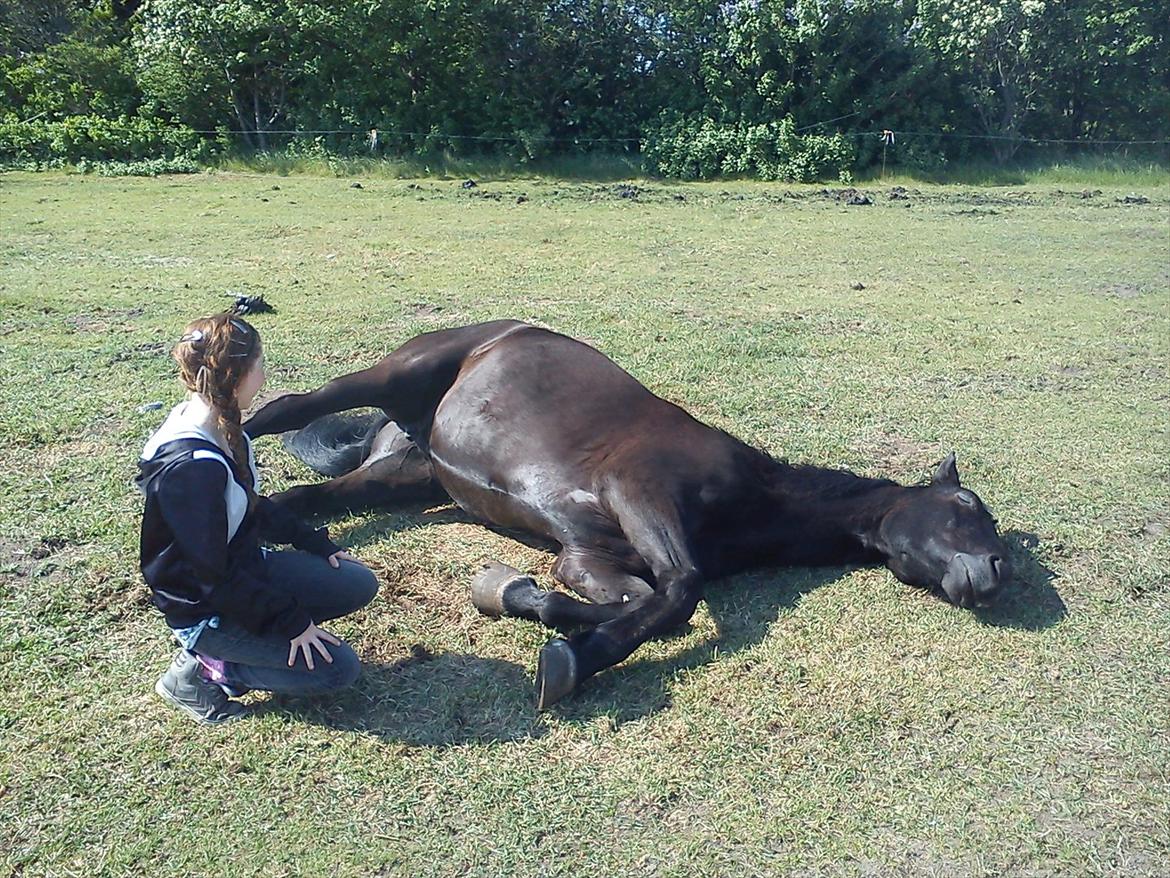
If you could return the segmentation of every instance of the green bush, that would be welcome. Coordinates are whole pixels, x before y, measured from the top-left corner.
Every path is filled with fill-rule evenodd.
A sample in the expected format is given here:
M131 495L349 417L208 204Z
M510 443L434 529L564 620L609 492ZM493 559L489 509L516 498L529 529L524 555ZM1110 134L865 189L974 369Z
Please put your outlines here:
M35 121L21 122L12 117L0 120L0 161L11 164L44 163L48 164L75 163L82 161L135 161L145 159L186 157L191 158L204 157L207 147L201 137L190 129L143 117L106 118L98 116L71 116L59 121Z
M791 117L775 122L753 125L719 123L709 118L689 117L668 110L647 132L643 145L643 153L650 169L667 178L708 179L720 176L754 175L762 179L790 182L812 182L828 178L847 179L854 159L851 141L843 135L798 135Z
M186 157L149 159L130 162L117 161L92 163L86 160L79 161L77 168L84 173L95 172L100 176L114 177L129 176L156 176L168 174L191 174L200 172L200 166L194 161Z

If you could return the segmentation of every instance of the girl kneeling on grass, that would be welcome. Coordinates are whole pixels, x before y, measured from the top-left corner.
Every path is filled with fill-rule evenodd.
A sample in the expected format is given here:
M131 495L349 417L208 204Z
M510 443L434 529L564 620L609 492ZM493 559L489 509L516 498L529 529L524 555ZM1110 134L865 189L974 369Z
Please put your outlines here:
M242 431L240 411L250 405L266 379L259 336L250 324L225 313L190 323L172 353L190 397L175 408L143 449L137 482L146 497L140 544L140 564L155 606L162 612L182 647L155 686L157 694L201 723L225 723L245 713L244 705L229 698L253 689L298 695L323 693L349 685L359 676L359 660L350 647L316 625L366 606L377 592L377 579L369 569L331 542L325 529L314 530L255 491L258 479L249 439ZM271 551L260 547L260 542L291 543L298 551Z

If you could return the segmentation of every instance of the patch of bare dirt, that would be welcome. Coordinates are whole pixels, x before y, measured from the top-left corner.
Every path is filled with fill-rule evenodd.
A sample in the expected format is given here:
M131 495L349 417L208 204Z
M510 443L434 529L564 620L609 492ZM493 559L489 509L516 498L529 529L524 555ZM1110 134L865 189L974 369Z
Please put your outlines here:
M151 358L158 356L166 356L168 352L168 345L163 342L145 342L125 348L113 354L109 359L110 365L135 359Z
M1141 296L1143 291L1136 285L1129 283L1118 282L1099 288L1096 292L1099 294L1122 299L1132 299Z
M95 312L69 315L64 318L64 323L75 331L86 332L133 331L136 327L130 321L141 316L145 313L145 309L141 307L125 309L104 309L99 307Z
M820 193L822 197L830 199L842 204L853 206L866 206L874 204L873 200L867 192L850 187L842 189L823 189Z
M946 455L946 451L937 446L896 434L881 431L864 438L854 444L854 449L861 458L872 463L869 468L883 476L903 480L913 480L925 473Z
M1142 536L1147 539L1157 539L1165 537L1170 531L1170 509L1164 507L1154 511L1142 526L1141 531Z
M408 307L415 318L426 321L445 319L444 310L444 306L431 303L421 302L410 304Z
M892 830L885 830L880 833L883 837L877 846L887 856L879 858L871 855L858 858L855 862L861 876L868 878L885 878L891 876L927 876L942 878L972 878L985 874L976 862L967 856L958 859L922 840L900 836Z
M52 557L68 547L68 542L61 537L43 537L30 546L24 546L12 540L0 540L0 573L26 578L50 576L58 570L59 565Z

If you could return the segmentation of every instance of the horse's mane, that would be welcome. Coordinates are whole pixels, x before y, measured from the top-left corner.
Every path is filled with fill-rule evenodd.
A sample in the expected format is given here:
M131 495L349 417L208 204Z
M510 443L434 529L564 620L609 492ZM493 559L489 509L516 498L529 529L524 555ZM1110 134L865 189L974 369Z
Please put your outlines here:
M753 446L729 434L725 433L745 454L747 462L756 478L769 487L787 493L812 497L822 500L838 500L867 494L880 487L898 485L894 481L883 478L871 478L858 475L850 470L828 468L807 464L792 464L785 458L777 458L761 447Z

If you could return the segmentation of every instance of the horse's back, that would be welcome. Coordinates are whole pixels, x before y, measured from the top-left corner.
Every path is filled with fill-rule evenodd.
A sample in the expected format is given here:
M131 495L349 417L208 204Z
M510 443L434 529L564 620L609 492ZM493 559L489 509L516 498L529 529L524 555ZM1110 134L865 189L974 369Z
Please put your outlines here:
M631 425L674 407L655 396L602 353L575 339L538 327L522 324L468 354L455 381L437 406L430 439L433 451L452 462L481 465L492 460L513 472L537 461L567 471L587 465L597 456L611 454L615 446L628 438Z
M439 480L457 502L473 514L497 524L534 531L563 543L573 540L576 530L605 526L610 515L602 495L607 484L643 467L647 461L664 462L667 457L689 455L687 440L707 442L715 433L672 404L660 399L602 353L570 337L525 324L482 346L466 358L456 380L438 405L429 437L430 455ZM655 490L670 492L672 485L660 482Z

